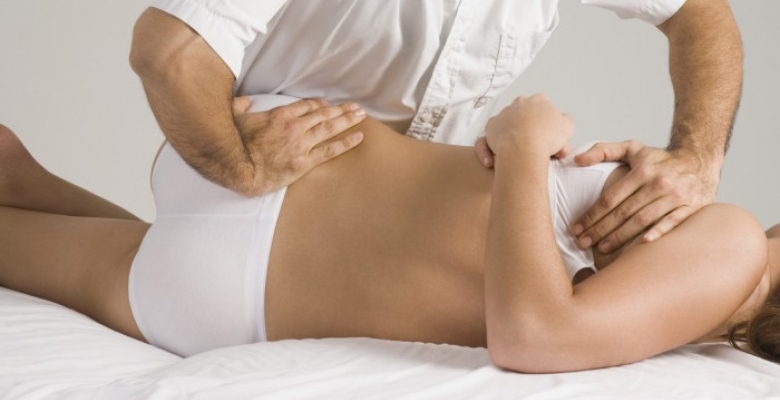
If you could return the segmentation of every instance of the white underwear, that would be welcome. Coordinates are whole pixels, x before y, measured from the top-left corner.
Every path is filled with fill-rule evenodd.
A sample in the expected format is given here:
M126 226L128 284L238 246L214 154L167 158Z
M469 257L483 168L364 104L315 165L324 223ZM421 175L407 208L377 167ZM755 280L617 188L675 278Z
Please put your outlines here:
M152 174L152 185L158 217L145 236L130 270L128 291L131 309L139 329L149 343L176 354L187 356L216 348L265 341L264 302L266 274L274 232L287 188L260 197L248 198L220 186L204 178L187 164L167 142L159 155ZM259 96L253 98L251 111L262 111L299 100L285 96Z
M188 356L217 348L266 341L264 302L266 275L274 232L287 188L260 197L250 198L242 196L207 180L188 165L170 145L165 144L153 169L152 184L157 210L157 219L145 236L131 267L128 288L131 310L141 332L150 344L182 356ZM573 167L572 157L550 163L550 201L557 243L571 279L581 268L594 268L591 250L579 250L569 230L570 223L595 201L611 171L620 164L612 163L583 168ZM252 111L262 111L299 100L291 97L266 95L253 97Z
M548 176L548 188L555 235L559 251L562 257L570 280L582 269L589 268L596 272L592 249L582 250L577 246L576 237L571 233L570 228L575 220L581 216L599 197L607 179L614 170L623 164L615 162L602 163L587 167L577 167L573 157L590 149L597 142L591 142L575 149L564 159L551 161Z

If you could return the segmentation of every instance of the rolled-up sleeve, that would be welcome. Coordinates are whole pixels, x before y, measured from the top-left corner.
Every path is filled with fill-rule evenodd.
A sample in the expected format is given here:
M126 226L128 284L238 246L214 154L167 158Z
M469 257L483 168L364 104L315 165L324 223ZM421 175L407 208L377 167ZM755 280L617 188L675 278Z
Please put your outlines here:
M682 6L686 0L580 0L582 4L598 6L614 11L618 16L625 19L630 18L637 18L643 20L656 26L660 25L676 13Z
M162 10L180 19L202 36L205 40L225 62L236 77L240 76L246 47L254 41L258 34L266 32L268 23L288 0L155 0L151 6Z

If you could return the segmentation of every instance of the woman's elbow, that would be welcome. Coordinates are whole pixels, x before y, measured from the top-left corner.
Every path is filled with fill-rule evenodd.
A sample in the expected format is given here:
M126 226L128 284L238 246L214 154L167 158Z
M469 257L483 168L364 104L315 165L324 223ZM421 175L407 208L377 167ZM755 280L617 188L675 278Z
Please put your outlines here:
M487 348L491 361L500 368L527 374L544 374L572 372L603 368L632 362L623 352L600 339L600 335L586 319L580 318L586 314L576 311L573 306L554 313L538 314L534 317L523 318L523 322L506 326L488 325Z
M610 350L603 351L598 350L598 346L590 346L583 342L574 345L572 340L567 343L553 343L548 340L540 340L536 342L516 343L509 345L502 345L488 346L488 351L492 362L498 367L515 372L526 374L543 374L564 373L598 369L628 364L637 361L628 359L623 354L611 354Z
M506 331L498 335L496 331L489 332L487 347L491 361L498 367L516 372L528 374L536 374L568 372L576 369L575 360L571 358L572 349L560 344L561 340L572 343L564 338L560 338L561 334L560 330L543 329L543 326L525 324L521 334L517 330L510 334Z
M521 373L534 373L534 364L530 358L532 357L518 357L517 354L523 354L523 351L518 351L517 347L504 345L492 345L488 344L488 353L493 364L500 368Z
M543 374L569 372L577 370L574 364L573 360L569 360L566 354L561 354L560 350L551 350L543 343L515 343L510 345L500 345L488 346L488 351L492 362L498 367L515 372L526 374Z

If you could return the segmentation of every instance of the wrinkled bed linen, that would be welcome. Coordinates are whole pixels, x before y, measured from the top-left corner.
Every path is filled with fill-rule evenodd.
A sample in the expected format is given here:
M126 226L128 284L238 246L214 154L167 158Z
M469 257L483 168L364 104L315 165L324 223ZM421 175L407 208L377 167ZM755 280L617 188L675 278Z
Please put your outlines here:
M522 375L492 366L486 349L421 343L412 343L361 338L308 339L259 343L215 350L184 359L112 331L73 311L53 303L9 290L0 287L0 399L155 399L366 399L610 399L780 399L780 366L737 351L724 344L690 345L636 364L594 371L545 375Z

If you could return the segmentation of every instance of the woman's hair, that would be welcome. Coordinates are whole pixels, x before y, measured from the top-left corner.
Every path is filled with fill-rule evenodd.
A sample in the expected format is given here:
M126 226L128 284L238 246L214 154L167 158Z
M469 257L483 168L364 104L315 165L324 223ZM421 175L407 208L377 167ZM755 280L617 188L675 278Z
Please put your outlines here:
M734 347L743 351L747 351L764 359L775 362L780 362L780 301L776 298L772 298L750 319L736 324L730 328L727 338L729 343ZM747 350L742 346L747 344Z

